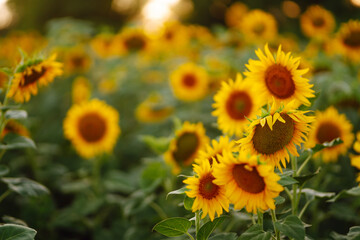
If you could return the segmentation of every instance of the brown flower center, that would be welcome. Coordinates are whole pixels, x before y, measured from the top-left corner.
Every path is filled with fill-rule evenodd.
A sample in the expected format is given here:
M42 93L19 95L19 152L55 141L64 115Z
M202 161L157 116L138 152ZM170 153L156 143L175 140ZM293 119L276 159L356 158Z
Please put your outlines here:
M135 35L126 39L124 43L127 49L131 51L137 51L141 50L146 47L146 43L145 38L139 35Z
M174 37L174 33L171 31L166 31L165 35L165 39L170 40L171 41Z
M312 22L313 26L317 27L318 28L322 27L322 25L323 27L325 23L324 18L320 17L317 17L313 19Z
M218 196L219 192L219 186L213 183L212 181L215 179L211 173L208 173L210 174L204 176L200 179L199 188L199 192L202 197L209 200Z
M192 156L197 150L199 144L199 140L196 134L191 132L186 132L179 136L176 143L176 149L173 154L173 156L176 162L181 165L190 165L192 161Z
M190 88L194 87L196 84L196 78L193 74L189 73L188 73L184 75L182 79L183 84L187 87Z
M247 92L237 91L237 92L233 92L229 97L226 102L226 109L231 118L238 120L246 119L245 118L245 116L248 116L251 111L252 107L252 101Z
M281 112L281 117L285 120L285 124L277 120L273 126L273 130L271 130L267 123L262 127L259 123L255 128L255 132L252 141L253 141L253 145L256 151L262 154L270 155L284 148L291 140L293 136L294 130L294 123L290 116Z
M270 67L269 67L265 73L265 82L267 87L270 92L278 98L283 99L284 99L288 98L294 94L295 90L295 85L290 72L287 68L278 64L275 64Z
M20 82L20 87L24 87L32 84L36 82L45 74L46 70L43 66L41 69L41 71L37 71L34 69L31 70L33 71L29 74L25 74L24 77L24 81L22 82Z
M96 113L91 112L84 115L80 118L78 122L78 126L80 134L85 141L90 142L95 142L101 140L105 134L107 129L106 124L104 119Z
M352 31L344 37L343 42L346 46L348 46L352 48L360 48L360 30L354 30Z
M246 164L236 164L233 169L232 172L234 178L239 188L249 193L253 193L254 194L262 192L265 188L265 183L263 177L260 176L256 168L255 167L245 168Z
M217 152L219 153L216 153L212 156L209 157L208 160L210 164L211 167L213 164L213 160L214 158L216 162L219 163L221 162L218 160L218 155L222 156L222 152Z
M337 138L341 137L341 132L339 128L335 124L328 122L324 122L326 123L322 123L318 129L316 135L316 139L317 139L319 143L329 142Z
M79 68L83 68L85 66L86 62L84 56L78 55L79 56L74 56L71 58L71 62L74 67Z
M253 27L253 31L256 35L260 36L258 35L262 35L262 34L265 30L265 25L263 23L259 23L257 24Z

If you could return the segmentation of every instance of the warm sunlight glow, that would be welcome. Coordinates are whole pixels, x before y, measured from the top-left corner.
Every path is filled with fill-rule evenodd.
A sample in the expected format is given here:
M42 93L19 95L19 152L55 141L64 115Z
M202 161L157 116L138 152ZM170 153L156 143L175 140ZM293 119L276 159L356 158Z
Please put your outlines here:
M6 4L7 0L0 0L0 29L2 29L8 27L11 23L13 19L13 14L12 12Z
M360 7L360 0L350 0L351 4L357 7Z

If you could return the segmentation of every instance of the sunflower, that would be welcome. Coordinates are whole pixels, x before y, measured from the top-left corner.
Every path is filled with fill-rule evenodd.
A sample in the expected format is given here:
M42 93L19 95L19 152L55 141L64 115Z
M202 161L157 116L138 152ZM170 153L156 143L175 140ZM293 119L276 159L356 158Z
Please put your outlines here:
M90 99L91 93L91 86L89 81L87 78L83 77L79 76L81 77L77 77L73 82L72 87L72 98L73 104L78 104L82 102L87 101Z
M171 73L170 80L171 87L172 91L177 98L184 101L196 101L202 99L207 94L208 88L208 75L205 69L199 66L189 62L179 66L178 68Z
M330 12L318 5L314 5L309 7L308 7L306 11L302 14L300 19L301 27L301 28L303 32L307 37L321 39L327 38L329 34L334 30L335 24L334 16Z
M237 150L235 146L235 141L231 140L230 140L228 136L220 136L219 141L217 141L214 139L211 141L212 145L208 144L206 146L203 150L200 151L198 156L195 160L196 163L200 165L204 162L209 162L211 167L213 166L213 162L215 161L219 163L218 155L222 156L224 151L234 152L238 151Z
M230 203L234 204L234 209L241 209L246 206L246 211L255 213L259 210L275 209L274 198L278 196L283 189L281 185L276 182L281 178L276 174L274 172L272 166L264 164L259 164L256 156L250 156L242 151L239 152L239 156L235 158L231 152L224 151L223 156L219 156L220 163L213 167L213 175L215 179L213 183L219 186L224 186L226 190L226 195L229 199Z
M8 75L5 73L1 71L0 72L0 89L4 89L6 86L8 82Z
M190 39L189 38L188 31L186 27L180 23L175 21L170 21L172 22L168 22L164 23L163 27L159 29L159 31L155 34L154 39L155 37L155 46L156 50L162 53L169 54L179 53L179 51L183 51L188 45ZM169 52L168 49L172 49Z
M358 155L352 155L350 156L351 160L351 165L355 167L359 170L360 170L360 132L357 132L356 136L356 140L353 146L354 149L357 154ZM360 185L360 173L358 173L358 177L357 177L356 181L359 182L359 187Z
M175 134L175 138L171 140L168 151L164 155L165 162L172 166L172 171L174 174L178 174L182 167L188 166L192 164L194 160L198 155L200 150L204 149L204 148L209 141L209 138L205 134L205 130L202 123L192 124L186 121L183 125L181 129L177 130Z
M269 41L275 38L277 34L277 24L275 18L270 14L263 11L259 9L254 10L250 11L242 18L241 27L240 25L241 30L245 36L245 39L250 43L257 43L262 42Z
M139 122L148 123L157 123L162 121L166 119L171 115L173 111L173 107L167 106L165 104L162 99L160 95L156 94L152 94L136 108L135 113L136 118Z
M29 101L31 95L36 95L38 92L38 86L44 86L53 81L56 76L62 75L62 63L55 61L56 56L52 55L49 59L39 60L41 59L30 61L19 67L13 77L11 85L7 94L7 97L13 98L16 102L20 102Z
M323 150L315 155L316 158L321 156L324 162L332 162L337 161L338 156L341 154L345 154L350 147L354 138L352 131L352 126L351 124L344 114L339 114L335 108L331 106L323 112L317 111L315 115L315 120L311 127L311 131L309 132L308 139L306 146L310 148L314 147L317 144L321 144L325 142L330 142L336 138L340 138L344 143L328 148L323 149Z
M231 79L227 82L223 81L221 88L218 92L214 97L215 102L212 107L216 109L212 113L212 115L217 117L218 128L226 134L240 136L242 136L244 130L246 126L249 122L246 118L254 118L259 111L261 107L265 102L265 100L262 96L258 94L252 86L251 82L242 79L242 75L238 74L235 82Z
M298 106L299 104L311 105L308 99L314 97L314 91L310 88L314 85L308 84L309 80L301 76L307 72L307 69L299 69L300 58L293 58L290 52L285 54L281 49L281 46L279 46L275 59L269 50L267 43L265 46L265 54L259 49L255 51L260 60L249 60L249 64L245 64L249 71L244 73L248 77L249 81L253 82L255 91L259 93L263 93L266 99L272 99L272 97L279 102L283 102L285 105L295 99Z
M216 213L218 217L223 213L223 209L228 212L229 206L229 201L225 194L225 187L213 183L214 179L215 179L212 173L213 171L208 161L206 161L200 165L193 164L193 169L197 176L190 177L182 181L187 184L186 188L191 190L185 192L187 196L191 198L195 198L192 208L192 211L202 210L202 214L201 218L205 218L207 214L213 222Z
M63 125L65 137L70 140L79 154L85 158L91 158L99 154L111 152L116 142L117 138L120 133L120 129L118 124L119 120L119 114L115 109L104 102L94 98L93 100L76 105L73 105L69 110L65 119L64 120Z
M248 10L247 6L244 4L239 2L235 2L228 8L227 9L225 13L225 21L228 27L239 27L241 23L242 19L247 12Z
M296 146L299 146L306 141L306 135L309 131L310 127L309 123L313 121L313 117L305 115L308 111L295 110L294 103L293 101L285 106L283 105L278 109L274 103L269 112L265 113L266 110L263 109L263 115L259 118L252 121L247 130L248 134L246 137L241 139L237 142L243 150L253 155L259 155L261 160L273 166L278 167L282 171L280 163L285 167L286 165L286 160L289 161L289 153L295 156L299 156Z
M2 133L1 134L1 138L4 138L5 135L9 133L13 133L21 136L30 137L30 134L26 127L20 123L12 119L8 121L7 121Z
M114 37L112 34L107 34L103 33L96 36L91 40L90 44L92 48L97 55L102 58L106 58L114 55L112 49L112 44Z
M64 66L65 72L66 74L81 73L88 71L92 63L91 59L88 53L81 47L75 47L73 48L61 50L63 51L62 55L63 55Z
M112 44L112 50L115 54L122 55L134 53L145 52L145 51L149 50L150 44L150 40L148 36L144 31L143 29L139 28L125 28L125 29L115 36L113 41Z
M342 25L339 30L337 34L336 41L336 48L338 52L347 57L352 61L356 62L360 62L360 21L358 20L350 20L350 21Z

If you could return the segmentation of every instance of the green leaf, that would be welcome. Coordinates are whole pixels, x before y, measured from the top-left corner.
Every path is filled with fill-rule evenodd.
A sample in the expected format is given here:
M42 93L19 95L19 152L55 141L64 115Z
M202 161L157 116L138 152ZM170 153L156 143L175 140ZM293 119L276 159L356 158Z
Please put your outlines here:
M0 234L1 240L33 240L37 232L35 230L24 226L12 224L5 224L0 226Z
M0 110L6 111L10 109L16 109L20 108L20 105L9 105L5 106L0 106Z
M304 240L305 236L305 227L301 220L296 216L292 215L288 215L283 222L276 222L275 224L276 226L282 233L290 238L294 238L296 240Z
M192 210L193 203L195 199L193 198L191 198L186 195L185 194L184 203L184 207L185 209L190 211L191 210Z
M220 233L213 236L208 239L210 240L237 240L238 237L236 233L229 232L231 233Z
M36 149L36 146L32 139L12 133L7 133L4 138L4 143L6 144L0 144L0 149L4 149L8 150L9 149L28 148L32 148Z
M336 194L332 192L322 192L316 191L312 189L307 188L303 188L305 189L302 189L302 194L303 192L306 196L308 200L314 200L316 196L316 198L330 198L334 196Z
M311 149L313 152L314 155L315 153L320 151L325 148L328 148L333 147L342 143L344 142L339 138L337 138L335 139L330 142L325 142L321 144L316 144L316 146Z
M350 240L359 240L360 238L360 226L353 226L355 227L351 227L348 234L347 235L347 239Z
M280 196L276 196L278 197L274 198L275 201L275 205L281 204L285 202L285 198Z
M19 194L25 196L35 197L47 194L49 194L49 190L44 186L41 184L29 179L25 178L2 178L1 180L7 184L10 189Z
M193 224L188 219L179 217L174 217L176 218L169 218L162 221L156 224L153 229L159 233L168 237L173 237L180 236L186 233L191 226Z
M8 110L5 114L6 119L23 119L27 118L27 112L24 110Z
M320 167L313 173L308 174L295 177L294 178L297 182L298 180L299 185L302 186L303 186L303 184L315 176L321 171L321 167Z
M152 162L146 167L142 173L141 177L141 181L140 183L143 189L144 188L148 188L152 186L154 186L155 182L159 184L158 185L160 184L162 179L166 176L167 172L164 166L161 162Z
M207 240L211 233L224 221L227 216L223 216L216 218L212 221L210 221L205 224L200 228L197 236L197 240Z
M270 240L271 238L271 233L269 232L264 232L260 226L261 225L256 224L251 227L246 231L242 234L238 240Z
M281 176L281 178L278 182L280 185L285 186L295 184L299 182L293 178L289 176L283 176L285 175Z
M9 170L7 166L3 165L0 165L0 177L2 177L6 175L7 173L8 175Z
M357 186L357 187L352 188L348 190L344 190L342 191L334 197L327 201L330 202L334 202L338 200L339 198L348 197L356 196L360 196L360 187Z
M166 197L166 198L170 195L178 195L185 194L185 190L186 191L190 190L185 187L169 192Z
M0 70L0 72L2 72L6 74L8 76L14 75L13 74L13 72L10 68L6 67L1 67Z
M149 135L143 135L145 136L141 136L142 141L149 146L151 150L160 155L166 152L168 149L170 141L170 139L166 137L161 137L157 138L153 136Z

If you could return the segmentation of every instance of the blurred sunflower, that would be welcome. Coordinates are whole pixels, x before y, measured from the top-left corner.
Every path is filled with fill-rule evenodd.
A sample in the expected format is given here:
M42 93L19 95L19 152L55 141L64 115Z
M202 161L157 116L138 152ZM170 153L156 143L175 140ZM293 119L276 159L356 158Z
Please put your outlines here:
M334 17L331 12L328 11L322 7L318 5L314 5L309 7L308 7L306 11L301 15L300 22L301 24L301 28L303 32L307 37L314 38L323 39L327 38L329 34L333 31L335 26L335 22Z
M76 105L73 105L69 110L65 119L64 120L63 125L65 137L70 140L79 154L85 158L91 158L99 154L111 152L116 143L117 138L120 133L120 129L118 124L119 120L119 114L115 109L104 102L94 98L93 100Z
M186 188L191 190L185 192L187 196L191 198L195 198L194 202L192 206L192 211L195 212L198 210L202 210L202 214L201 218L205 218L208 214L211 221L213 221L216 213L218 217L223 213L223 209L228 212L229 206L229 201L225 194L225 187L213 183L214 177L212 173L213 171L208 161L206 161L200 165L193 164L193 169L196 175L188 178L183 181L187 185Z
M91 86L89 81L87 78L80 76L73 81L72 86L72 100L73 104L78 104L89 100L91 96Z
M225 22L228 27L240 27L242 19L247 12L248 11L248 7L244 4L239 2L235 2L228 8L227 9L225 13Z
M310 148L314 147L317 144L322 144L326 142L330 142L336 138L340 138L344 143L328 148L326 148L319 152L314 155L314 157L322 157L324 162L333 162L337 161L338 156L347 152L353 142L354 136L352 132L352 128L353 128L351 124L344 114L339 114L337 110L332 106L328 108L323 112L316 111L315 120L311 127L311 131L309 132L308 139L306 146Z
M286 104L296 99L296 107L302 104L310 105L308 98L315 97L314 90L311 89L313 85L308 83L308 79L302 77L303 74L307 73L308 69L299 69L300 62L300 58L293 58L290 52L286 53L281 50L281 45L278 49L275 59L269 49L267 43L265 46L265 54L259 49L255 51L260 60L249 60L249 64L245 64L249 71L244 73L254 85L254 89L259 93L263 93L266 99L272 99L272 96L277 101Z
M278 108L273 104L270 111L259 118L252 121L247 131L248 135L244 138L237 140L243 150L253 155L259 155L261 160L273 166L278 167L282 171L281 163L283 167L286 167L286 160L289 161L289 153L295 156L299 156L295 145L299 146L306 141L307 137L306 136L310 128L309 123L313 121L313 117L305 115L308 111L302 111L295 109L293 102L279 108Z
M277 36L277 24L275 18L270 14L259 9L255 9L248 12L242 19L241 26L240 25L241 30L245 36L245 38L250 44L256 43L260 43L272 40Z
M350 59L351 61L358 62L360 61L360 21L358 20L350 20L349 22L342 24L337 34L336 40L336 44L337 52L338 52L343 55Z
M113 34L103 33L96 36L91 40L90 44L92 48L97 55L102 58L106 58L114 55L113 51L112 50L112 43L114 38Z
M247 212L251 213L255 213L259 210L275 209L274 198L278 196L281 191L283 191L283 187L277 183L280 179L278 175L274 173L272 166L258 163L257 157L254 155L250 156L241 151L240 151L239 156L235 158L231 152L226 152L225 150L223 156L219 156L220 164L216 164L213 169L213 175L216 179L212 182L219 186L223 186L226 190L226 194L232 204L234 204L234 209L241 210L244 206Z
M222 156L224 151L235 152L238 150L235 146L235 141L231 140L230 140L228 136L220 136L219 141L217 141L214 139L211 141L212 147L209 142L204 149L200 151L198 156L195 160L196 163L200 165L205 161L210 163L210 167L214 166L213 165L214 160L215 161L220 164L218 157L218 155Z
M214 97L215 102L212 107L216 109L212 113L212 115L217 117L218 128L223 131L223 133L240 137L242 136L244 130L249 123L248 119L255 118L257 113L259 112L262 105L265 104L265 99L255 91L251 82L246 80L243 80L241 74L238 74L235 82L231 79L227 82L223 81L221 88L218 92Z
M205 135L205 130L202 123L192 124L185 121L181 129L176 131L175 138L171 140L168 151L164 155L165 162L169 164L172 168L173 174L178 174L181 170L181 168L191 165L196 157L198 157L199 151L203 149L209 141L209 138Z
M92 63L92 61L88 53L81 47L72 47L74 48L64 49L59 51L62 51L61 55L63 55L64 67L65 73L68 74L80 73L84 73L89 70L90 67Z
M116 54L121 55L133 53L145 52L149 50L150 48L150 40L148 36L144 31L142 28L124 28L120 33L115 36L113 41L112 44L112 51Z
M208 75L205 69L193 63L189 62L179 66L178 68L171 73L170 80L171 89L175 96L177 98L184 101L196 101L204 98L207 93L208 89Z
M173 107L167 106L162 99L160 95L156 94L152 94L136 108L135 113L136 118L139 122L148 123L157 123L162 121L168 118L173 112Z
M30 134L27 128L22 124L15 120L12 119L8 121L7 122L1 134L1 138L4 138L6 134L11 133L12 133L23 136L28 137L30 137Z
M350 155L351 161L351 165L355 167L359 170L360 170L360 132L357 132L356 136L356 140L353 146L354 151L358 154L356 155ZM360 174L359 172L356 181L359 182L359 187L360 185Z
M8 82L8 75L5 73L1 71L0 72L0 89L4 89L4 86L5 88Z
M36 95L38 92L38 86L45 86L49 83L53 81L56 76L60 76L63 72L62 67L62 63L55 61L56 55L53 55L47 59L38 59L29 61L17 68L8 91L7 96L14 99L16 102L20 102L29 101L31 95Z
M162 53L169 54L177 53L184 50L186 46L188 46L189 41L189 37L187 28L179 22L174 21L170 22L165 22L162 28L161 27L157 33L156 33L154 37L155 41L155 46L156 50ZM168 50L171 49L171 51Z

